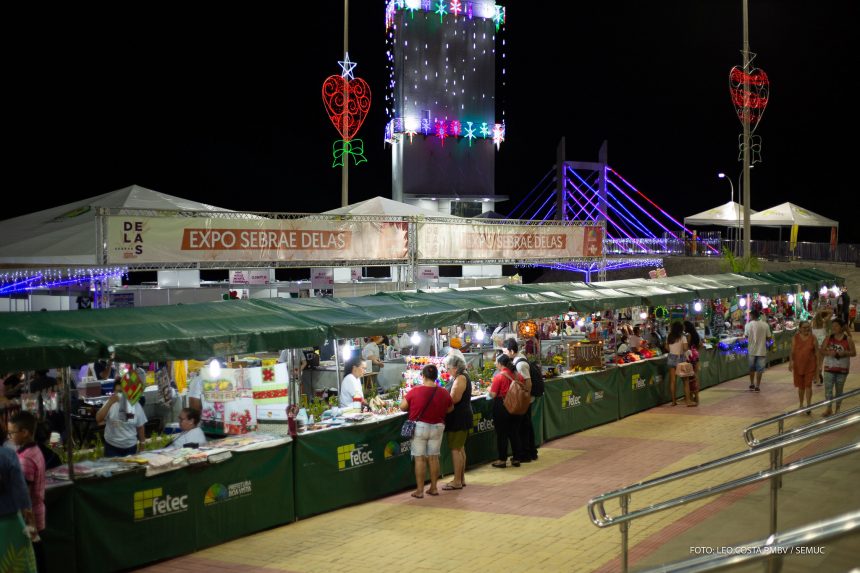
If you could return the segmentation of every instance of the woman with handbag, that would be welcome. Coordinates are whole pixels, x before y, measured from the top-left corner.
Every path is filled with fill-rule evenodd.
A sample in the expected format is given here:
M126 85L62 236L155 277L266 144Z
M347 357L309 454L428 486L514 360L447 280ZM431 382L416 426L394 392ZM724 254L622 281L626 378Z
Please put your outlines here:
M497 373L493 378L489 392L489 396L493 399L493 416L498 448L498 461L491 464L497 468L506 468L507 462L508 443L514 453L521 451L519 431L523 416L512 414L506 409L504 401L513 383L523 382L522 376L515 372L511 358L504 354L500 354L497 358ZM520 467L520 461L512 456L511 465L515 467Z
M446 370L452 375L447 388L450 394L454 405L454 410L445 417L445 430L454 468L454 475L452 481L443 486L442 490L455 490L462 489L465 485L464 476L466 461L465 443L473 423L473 414L471 406L472 388L465 361L461 353L452 351L445 359Z
M700 337L695 327L691 321L684 321L683 326L687 338L688 348L687 355L689 361L694 369L694 375L689 382L691 398L694 404L698 405L699 401L700 377L700 353L702 346Z
M445 415L455 409L451 397L445 389L437 387L438 368L430 363L422 369L422 384L411 389L400 403L400 409L408 413L408 420L404 425L404 432L408 432L409 423L414 422L414 432L411 443L411 452L415 465L416 490L410 495L416 498L423 498L426 469L429 461L430 487L426 493L432 496L438 496L437 483L440 472L439 454L445 426Z
M679 321L674 321L671 326L669 334L667 338L667 350L668 352L667 365L669 377L670 395L673 406L677 406L676 389L676 368L678 364L684 361L684 356L687 349L687 341L684 333L683 324ZM689 395L685 392L686 404L690 405ZM685 391L687 387L685 384Z

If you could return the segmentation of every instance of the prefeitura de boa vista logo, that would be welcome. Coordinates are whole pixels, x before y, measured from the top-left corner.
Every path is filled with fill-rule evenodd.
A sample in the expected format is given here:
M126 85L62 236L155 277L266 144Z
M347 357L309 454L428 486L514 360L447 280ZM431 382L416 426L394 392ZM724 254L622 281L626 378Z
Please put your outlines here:
M392 440L387 443L384 449L384 459L386 460L402 456L411 452L411 440L400 442Z
M631 379L631 389L636 390L643 389L650 386L653 386L660 383L661 377L657 375L650 377L646 377L639 374L632 374Z
M484 419L481 413L473 413L473 425L469 432L470 435L493 431L495 430L493 420L489 418Z
M156 518L179 513L184 512L188 510L188 495L165 495L162 488L151 489L135 492L133 500L134 520L138 521Z
M368 444L348 444L337 447L337 453L338 467L339 471L343 471L353 469L374 463L373 454Z
M236 483L230 484L226 486L222 484L218 483L213 484L209 487L204 496L204 505L210 505L227 501L241 497L251 495L253 491L252 483L249 479Z

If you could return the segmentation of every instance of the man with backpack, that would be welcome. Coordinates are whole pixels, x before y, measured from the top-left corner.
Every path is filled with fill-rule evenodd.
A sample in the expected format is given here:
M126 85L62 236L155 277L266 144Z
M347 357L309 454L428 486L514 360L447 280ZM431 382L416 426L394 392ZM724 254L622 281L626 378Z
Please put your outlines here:
M504 351L511 359L516 370L526 382L526 387L530 389L532 404L536 396L542 395L544 390L544 382L540 366L536 363L528 361L524 354L520 352L517 340L508 338L504 344ZM534 430L532 422L532 409L531 404L523 417L524 422L520 427L520 442L523 448L523 452L514 452L514 457L524 464L538 459L538 451L535 443Z

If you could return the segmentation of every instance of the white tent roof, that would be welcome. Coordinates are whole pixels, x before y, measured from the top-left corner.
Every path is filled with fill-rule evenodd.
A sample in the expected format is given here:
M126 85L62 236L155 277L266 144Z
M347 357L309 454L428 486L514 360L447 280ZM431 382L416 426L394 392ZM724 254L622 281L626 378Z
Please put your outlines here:
M433 217L438 218L440 217L449 218L453 216L441 212L425 209L412 205L377 196L373 198L344 207L339 208L321 213L327 215L379 215L402 216L422 216L430 218Z
M142 209L228 211L221 208L180 198L133 185L122 189L87 199L6 220L0 224L0 264L25 266L48 265L98 265L95 214L96 207Z
M743 226L743 206L736 202L730 201L725 204L691 216L684 219L684 225L704 225L731 226ZM749 213L753 214L757 212L751 209Z
M751 224L759 225L782 226L790 226L795 225L802 226L825 227L838 227L839 223L836 221L822 216L789 202L788 202L763 210L751 217Z

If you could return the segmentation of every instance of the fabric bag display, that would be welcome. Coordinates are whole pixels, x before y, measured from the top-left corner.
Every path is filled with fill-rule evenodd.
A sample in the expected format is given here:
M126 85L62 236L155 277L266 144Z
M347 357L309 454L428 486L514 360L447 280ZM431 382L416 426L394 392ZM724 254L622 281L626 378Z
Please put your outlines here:
M401 428L401 437L408 438L414 437L415 430L417 422L426 411L427 407L431 404L435 396L436 391L439 386L435 387L430 399L424 406L415 420L407 419Z

